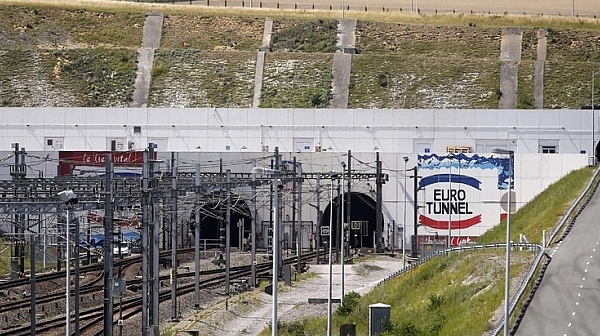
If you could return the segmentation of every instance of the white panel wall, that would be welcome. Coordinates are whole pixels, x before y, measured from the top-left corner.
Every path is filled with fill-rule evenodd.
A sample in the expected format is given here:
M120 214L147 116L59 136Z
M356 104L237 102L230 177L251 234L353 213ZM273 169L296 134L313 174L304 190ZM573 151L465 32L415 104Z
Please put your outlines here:
M433 138L432 151L444 152L447 146L471 146L474 150L479 143L487 147L508 146L520 153L538 153L538 139L558 140L560 153L592 153L592 127L590 111L580 110L357 110L293 109L223 109L203 108L199 109L67 108L1 108L0 123L3 131L0 135L0 149L10 150L10 143L18 142L29 150L44 150L44 137L65 137L65 150L107 150L107 137L124 137L134 142L137 149L146 147L149 138L166 138L170 152L197 150L217 152L226 151L242 151L259 152L267 145L271 151L277 146L283 151L294 151L293 138L313 139L315 145L338 152L350 150L357 152L373 152L375 148L383 153L412 152L416 140ZM141 126L142 134L133 134L133 126Z

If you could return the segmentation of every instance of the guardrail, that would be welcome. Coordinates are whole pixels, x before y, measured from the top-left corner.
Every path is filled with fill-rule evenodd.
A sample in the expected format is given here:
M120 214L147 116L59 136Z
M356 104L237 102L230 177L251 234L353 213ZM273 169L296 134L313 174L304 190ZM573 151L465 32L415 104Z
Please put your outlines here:
M506 246L506 243L489 243L491 244L472 245L455 247L448 249L438 251L420 259L405 268L398 271L390 275L379 282L375 287L380 285L409 271L436 257L445 256L453 252L461 252L473 250L504 247ZM529 243L511 243L511 248L519 247L521 248L534 249L538 250L538 254L544 250L542 246L537 244Z
M579 205L594 183L600 173L600 168L598 168L593 176L577 199L574 201L552 233L546 243L546 247L550 245L555 238L557 234L561 231L566 222L569 218L575 209ZM588 196L588 198L583 206L573 218L571 222L559 240L560 241L564 239L568 233L578 217L581 212L589 202L593 193ZM594 187L594 193L598 186L597 181Z
M562 241L568 234L581 213L589 203L599 186L599 182L597 179L600 173L600 167L596 169L594 174L580 195L572 204L563 216L561 220L547 241L546 247L550 245L558 233L562 230L563 233L558 241ZM549 256L548 258L541 268L537 279L529 294L528 298L524 303L511 331L511 335L515 333L519 326L529 305L531 302L544 276L551 259ZM572 218L568 226L563 230L562 228L575 210L583 201L583 204ZM530 274L537 269L541 260L536 259L530 270ZM493 336L497 336L499 332L499 327L503 326L504 318L503 319L493 334ZM527 282L523 282L526 288L529 284L532 278L528 278ZM589 191L593 186L593 191L587 195ZM514 301L513 299L513 304L515 304L520 300ZM511 307L510 315L512 315L512 309L515 307Z
M487 244L455 247L437 252L420 259L407 267L396 272L379 282L375 287L376 287L415 268L436 257L446 256L450 253L488 249L489 248L501 248L506 247L507 243L493 243L491 244ZM543 246L531 243L511 243L511 249L517 248L534 250L536 254L536 258L533 264L524 280L513 296L509 308L509 315L511 315L530 282L540 261L545 254ZM505 317L503 316L492 334L496 336L501 329L502 329Z
M553 231L545 246L529 243L511 243L511 248L527 248L536 251L536 257L529 270L523 282L512 297L509 309L509 316L511 316L518 303L523 296L544 256L547 257L545 262L536 281L529 294L528 298L523 306L511 333L515 332L523 317L525 312L540 284L551 259L545 252L545 248L554 240L557 234L563 230L564 225L578 207L583 201L583 205L577 210L577 214L573 217L570 224L565 228L560 240L564 239L576 221L579 215L590 201L599 185L597 178L600 173L600 166L594 174L582 192L569 208L563 216L561 220ZM442 256L446 256L450 253L491 248L506 247L507 243L494 243L492 244L487 244L456 247L439 251L430 255L420 259L406 267L392 274L379 282L375 287L379 286L386 282L399 276L417 267L434 258ZM490 335L497 336L503 328L506 317L502 317ZM587 195L591 188L594 188L593 192Z

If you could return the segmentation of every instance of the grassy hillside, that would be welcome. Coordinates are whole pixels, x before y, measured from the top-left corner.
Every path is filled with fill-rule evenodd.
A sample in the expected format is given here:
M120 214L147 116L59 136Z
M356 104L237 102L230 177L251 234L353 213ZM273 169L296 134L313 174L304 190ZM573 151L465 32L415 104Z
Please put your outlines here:
M454 253L447 257L435 258L403 275L385 283L354 302L347 305L346 309L337 311L333 317L333 330L339 330L341 324L356 323L358 335L368 334L369 305L380 302L391 305L391 316L386 335L421 336L479 336L495 327L497 320L496 311L503 306L504 293L505 249L500 248L473 252ZM541 243L542 230L551 231L574 200L581 192L593 174L593 168L584 168L571 173L550 186L528 204L523 207L511 217L511 237L517 242L519 234L524 234L531 242ZM319 335L326 329L327 317L316 317L288 323L282 323L279 330L281 336L304 335ZM515 251L511 254L511 290L512 294L519 286L524 273L529 269L534 258L533 252ZM506 227L504 222L480 237L477 243L505 242ZM265 330L261 335L267 335L269 330Z
M266 55L260 107L305 108L318 108L327 107L330 97L331 77L331 70L334 54L305 53L273 52Z
M141 43L144 15L139 13L124 13L94 12L83 9L69 10L41 7L0 6L0 59L0 106L111 106L118 107L127 106L132 93L136 66L136 57L135 50Z
M248 107L252 102L256 51L261 44L265 18L273 18L272 53L267 54L261 107L325 107L330 97L332 55L335 50L337 23L336 12L267 10L122 2L51 2L0 0L0 101L0 106L128 106L135 77L136 50L141 44L145 13L159 10L165 14L161 47L157 54L149 105L156 107ZM548 30L547 56L544 101L545 108L577 108L591 101L591 72L600 62L600 25L597 19L468 15L419 15L350 11L347 18L357 18L356 45L359 54L353 57L349 104L353 108L498 108L500 38L503 26L523 27L522 61L519 70L518 108L533 108L533 63L537 58L537 32L540 27Z
M169 50L161 49L155 55L155 61L148 105L154 107L203 107L208 106L231 107L251 107L253 96L256 55L250 52L207 51L190 49L173 49Z

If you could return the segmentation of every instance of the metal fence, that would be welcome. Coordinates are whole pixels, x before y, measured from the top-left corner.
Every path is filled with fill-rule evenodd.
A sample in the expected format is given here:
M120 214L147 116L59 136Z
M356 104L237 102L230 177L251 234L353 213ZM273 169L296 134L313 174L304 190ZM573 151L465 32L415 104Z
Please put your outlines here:
M551 258L545 253L545 249L555 238L559 232L563 232L560 240L564 239L576 221L579 215L590 201L595 191L599 185L597 179L600 173L600 167L595 173L579 196L573 203L554 230L545 246L528 243L511 243L511 248L529 249L535 251L536 257L523 281L513 296L509 308L509 316L513 315L514 310L523 297L527 289L532 283L535 273L544 259L545 261L537 278L529 293L529 297L517 319L514 329L518 328L518 326L532 298L540 284ZM499 248L506 247L506 243L495 243L493 244L488 244L456 247L439 251L418 260L407 267L398 271L379 282L376 286L381 285L415 268L436 257L446 256L450 253L480 250L491 248ZM503 328L506 317L502 317L490 335L497 336ZM566 227L564 227L566 223L571 218L570 224ZM594 187L594 192L588 193Z
M517 5L509 5L501 9L497 6L476 5L470 9L463 5L452 6L444 3L437 6L429 4L419 5L418 1L412 1L403 3L391 2L387 4L381 1L370 2L365 0L361 1L344 0L325 2L314 2L314 0L283 0L279 1L269 0L265 1L259 0L204 0L200 1L194 0L136 0L140 2L170 4L185 4L201 6L241 8L262 8L296 10L346 11L359 12L377 12L433 14L461 14L484 15L518 15L549 16L591 18L597 19L600 15L600 8L578 8L567 6L563 8L546 8L545 11ZM537 8L545 7L540 4Z

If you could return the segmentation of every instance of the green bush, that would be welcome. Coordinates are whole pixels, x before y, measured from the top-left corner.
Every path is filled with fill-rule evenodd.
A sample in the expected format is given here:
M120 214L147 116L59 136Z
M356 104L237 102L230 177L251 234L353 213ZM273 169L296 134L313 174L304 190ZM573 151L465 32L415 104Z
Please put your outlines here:
M361 297L361 295L354 291L350 292L344 296L344 300L343 304L338 307L338 313L344 316L347 316L351 314L355 309L358 305L358 302Z
M301 322L297 322L293 321L291 322L279 321L277 322L278 326L278 334L282 335L291 336L305 336L306 334L304 330L304 326Z
M443 296L439 294L431 294L430 298L430 302L428 308L429 311L433 311L437 310L441 307L443 306L444 300Z

